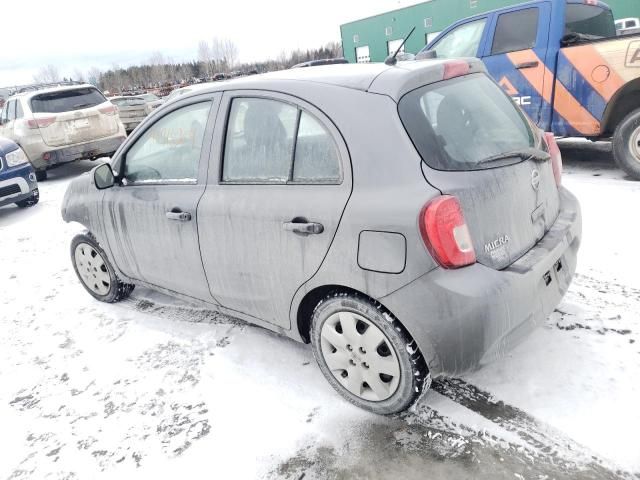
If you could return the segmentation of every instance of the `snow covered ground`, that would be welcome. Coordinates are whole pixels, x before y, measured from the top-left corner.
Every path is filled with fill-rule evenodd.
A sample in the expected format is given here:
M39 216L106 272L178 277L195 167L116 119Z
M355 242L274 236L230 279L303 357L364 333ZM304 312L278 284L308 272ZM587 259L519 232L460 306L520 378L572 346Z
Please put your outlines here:
M52 171L50 180L41 184L41 203L28 211L5 206L0 213L0 479L175 478L386 478L587 479L640 478L640 261L637 247L640 231L636 209L640 203L640 183L628 181L608 161L607 149L579 143L565 146L565 185L580 197L584 216L584 236L577 276L563 303L542 327L506 357L462 378L439 381L406 415L388 418L368 414L339 399L317 369L309 348L276 335L140 288L125 302L109 306L93 300L80 285L69 262L69 240L80 227L63 223L58 210L67 184L76 175L94 166L87 162ZM587 156L588 162L572 160Z

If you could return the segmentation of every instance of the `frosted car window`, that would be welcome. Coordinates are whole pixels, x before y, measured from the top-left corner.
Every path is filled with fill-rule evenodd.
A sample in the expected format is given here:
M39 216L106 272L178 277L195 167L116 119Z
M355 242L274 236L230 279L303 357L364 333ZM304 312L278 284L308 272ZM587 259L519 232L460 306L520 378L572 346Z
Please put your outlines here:
M460 26L448 33L435 45L430 49L436 51L438 56L442 58L463 57L476 57L486 22L486 19L476 20Z
M496 164L483 162L488 158L501 154L533 147L536 139L530 123L519 108L514 103L497 85L484 74L474 74L419 88L405 95L401 100L399 106L400 117L414 144L425 162L434 169L452 171L491 168ZM523 160L514 155L509 162L518 162Z
M301 114L296 145L293 176L293 180L299 182L312 182L335 183L340 181L340 168L336 145L330 134L320 122L305 112Z
M269 182L284 183L288 181L293 157L294 138L298 114L297 107L274 100L255 98L235 98L232 103L226 135L222 181L241 182Z
M125 179L131 182L139 182L196 181L204 133L211 105L211 102L204 102L181 108L163 117L150 127L135 143L126 154L124 173Z

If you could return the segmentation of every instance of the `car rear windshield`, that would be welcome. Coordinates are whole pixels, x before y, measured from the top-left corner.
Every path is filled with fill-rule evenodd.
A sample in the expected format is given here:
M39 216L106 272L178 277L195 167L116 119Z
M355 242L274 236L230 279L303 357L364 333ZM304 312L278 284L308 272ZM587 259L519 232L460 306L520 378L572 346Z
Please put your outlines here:
M144 99L139 97L133 97L129 98L112 99L111 102L116 105L124 107L125 106L144 106L146 103Z
M411 139L425 163L434 169L452 171L478 170L498 166L495 162L488 160L504 153L525 150L535 146L537 138L527 118L508 96L491 80L484 74L473 74L419 88L405 95L399 102L399 115ZM504 159L500 165L517 163L523 160L518 155Z
M106 98L96 88L81 88L45 93L32 97L31 106L33 113L59 113L77 110L95 106L105 102Z
M613 16L611 10L605 9L595 5L575 4L568 4L566 11L565 34L577 34L603 38L616 37L616 29Z

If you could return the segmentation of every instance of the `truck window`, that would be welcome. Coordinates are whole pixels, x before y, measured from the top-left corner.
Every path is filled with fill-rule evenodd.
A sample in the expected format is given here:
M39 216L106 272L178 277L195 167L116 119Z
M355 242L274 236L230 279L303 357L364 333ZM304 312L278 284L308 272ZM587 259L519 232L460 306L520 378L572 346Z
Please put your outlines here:
M535 46L538 28L539 14L539 8L531 8L503 14L499 16L496 27L491 54L493 55L529 49Z
M463 57L476 57L486 22L486 18L474 21L462 25L449 32L438 41L431 49L436 51L438 56L442 58Z
M607 38L616 36L616 29L613 15L611 11L598 6L582 4L568 4L566 12L565 35L570 34L575 34L598 38Z

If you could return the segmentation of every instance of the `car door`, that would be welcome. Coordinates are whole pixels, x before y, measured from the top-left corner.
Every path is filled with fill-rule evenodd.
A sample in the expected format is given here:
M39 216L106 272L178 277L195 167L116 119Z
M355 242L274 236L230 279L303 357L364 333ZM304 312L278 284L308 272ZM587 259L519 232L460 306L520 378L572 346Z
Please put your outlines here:
M107 238L119 270L133 279L206 301L212 301L201 259L198 235L197 205L204 191L207 172L207 160L209 153L211 135L220 95L200 96L180 102L156 117L154 122L136 134L135 140L127 145L116 160L114 167L118 173L122 184L105 191L103 206Z
M514 9L508 12L497 15L492 19L489 36L482 59L491 75L500 85L523 109L533 121L539 124L543 119L547 121L551 116L551 96L554 66L549 71L544 64L548 42L549 28L542 20L550 17L550 3L541 3L534 6ZM548 125L539 125L547 130Z
M216 128L212 165L209 184L198 209L198 217L206 220L199 223L203 261L213 295L223 306L284 328L290 328L289 311L295 292L318 271L331 245L351 191L351 169L347 150L337 129L322 112L299 99L280 94L250 91L225 92L220 110L226 112L226 124L219 123Z

